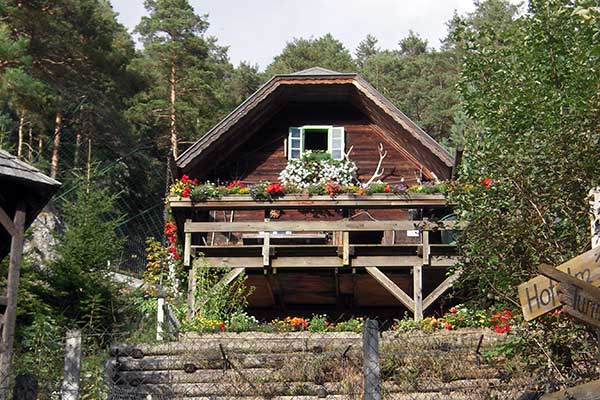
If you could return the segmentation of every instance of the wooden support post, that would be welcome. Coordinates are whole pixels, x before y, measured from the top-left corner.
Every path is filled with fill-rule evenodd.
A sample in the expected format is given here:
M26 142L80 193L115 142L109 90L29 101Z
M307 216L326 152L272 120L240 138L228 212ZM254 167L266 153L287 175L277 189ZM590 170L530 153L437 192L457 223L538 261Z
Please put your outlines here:
M410 298L407 294L382 272L376 267L365 267L366 271L381 284L384 288L404 305L413 313L415 309L415 305L414 300Z
M377 321L368 319L364 324L362 331L363 360L364 400L381 400L381 394L379 344L379 325Z
M342 252L343 258L342 256L343 265L346 266L350 265L350 244L349 233L348 231L344 231L343 233L342 231L342 245L343 247Z
M430 260L431 250L429 238L429 231L423 229L422 234L423 259L422 264L425 265L430 265Z
M165 315L164 311L165 301L164 297L158 297L157 302L157 313L156 336L156 340L161 341L162 341L164 337L163 334L163 330L165 319Z
M423 296L422 273L422 265L415 265L413 268L413 290L414 312L414 320L419 321L423 319Z
M0 352L0 399L4 400L8 398L8 388L9 372L11 369L11 362L16 321L17 296L24 239L24 229L26 213L25 210L25 204L21 202L17 207L13 221L14 231L11 240L7 288L7 303L4 315L4 322L2 332L2 339L0 342L2 352Z
M185 232L184 247L184 266L190 266L191 262L191 257L192 233L190 232ZM187 218L186 222L191 222L191 220Z
M195 300L196 284L196 280L197 270L196 263L192 263L192 267L189 271L188 280L188 304L187 317L189 321L194 318L195 314L194 309L195 311Z
M266 267L270 265L270 253L271 249L270 244L270 233L268 232L264 232L263 235L263 245L262 249L263 265L264 266Z
M81 363L81 357L82 353L81 344L81 330L71 330L67 332L65 348L64 371L64 375L62 385L62 400L77 400L79 396L79 386Z

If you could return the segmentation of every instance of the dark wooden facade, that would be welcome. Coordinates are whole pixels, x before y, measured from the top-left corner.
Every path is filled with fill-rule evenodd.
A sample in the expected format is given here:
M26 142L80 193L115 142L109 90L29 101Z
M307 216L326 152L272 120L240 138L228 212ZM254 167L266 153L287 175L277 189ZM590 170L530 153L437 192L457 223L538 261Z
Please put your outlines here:
M380 195L378 200L345 195L333 200L323 195L309 199L293 195L268 204L232 197L193 204L173 198L170 203L182 237L186 238L186 264L194 253L202 252L209 263L231 267L233 276L245 269L248 284L256 288L249 299L252 312L265 318L293 314L327 313L334 316L362 315L399 316L406 308L420 318L423 312L452 281L446 277L446 268L456 262L453 247L441 244L439 225L428 230L417 226L425 219L436 220L451 212L441 196ZM248 184L264 181L276 181L288 162L284 147L289 127L311 125L341 126L345 129L345 152L352 148L349 158L357 164L359 181L365 182L372 176L379 160L378 146L382 144L387 153L382 180L390 184L414 184L421 180L450 179L453 160L444 150L359 76L355 74L341 74L317 68L291 75L276 76L180 156L176 162L181 174L215 182L243 181ZM274 232L283 230L304 237L320 236L320 241L287 240ZM420 229L421 235L409 235L408 230ZM271 210L277 211L275 220Z

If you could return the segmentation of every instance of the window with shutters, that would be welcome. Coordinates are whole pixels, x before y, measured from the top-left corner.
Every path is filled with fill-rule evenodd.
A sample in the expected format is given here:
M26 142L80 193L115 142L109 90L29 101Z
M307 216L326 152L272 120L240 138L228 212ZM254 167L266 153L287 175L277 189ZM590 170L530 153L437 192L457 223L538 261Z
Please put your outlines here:
M300 159L305 151L326 151L331 154L333 159L340 160L344 159L345 141L345 132L343 127L323 126L304 126L300 127L290 127L289 130L287 154L288 159Z

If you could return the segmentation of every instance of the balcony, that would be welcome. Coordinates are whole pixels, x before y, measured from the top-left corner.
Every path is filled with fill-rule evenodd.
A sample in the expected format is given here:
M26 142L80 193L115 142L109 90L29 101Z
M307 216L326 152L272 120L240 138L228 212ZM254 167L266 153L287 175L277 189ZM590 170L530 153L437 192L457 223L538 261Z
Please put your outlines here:
M244 271L267 276L288 270L300 279L303 273L328 270L334 278L335 296L341 295L339 275L368 275L377 281L382 289L402 304L418 318L422 318L423 314L456 279L457 275L446 276L446 269L459 261L455 246L451 243L452 231L457 228L457 222L441 218L452 211L442 194L388 194L360 195L345 194L334 197L318 196L287 195L270 202L256 201L251 196L241 195L214 198L199 202L173 197L168 202L184 240L184 264L190 267L192 258L201 253L209 265L231 268L231 273L224 278L231 280ZM423 280L424 273L435 276L430 283ZM407 285L405 277L412 276L412 285ZM275 299L276 290L271 286L269 290Z

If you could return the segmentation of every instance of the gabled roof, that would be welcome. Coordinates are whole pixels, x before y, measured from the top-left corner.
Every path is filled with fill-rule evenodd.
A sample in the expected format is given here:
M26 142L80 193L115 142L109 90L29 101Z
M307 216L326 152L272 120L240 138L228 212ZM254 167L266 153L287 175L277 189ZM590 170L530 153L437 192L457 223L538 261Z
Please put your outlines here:
M307 69L306 69L289 74L290 75L342 75L342 73L330 70L325 68L319 67L312 67Z
M334 92L337 99L345 98L354 103L372 117L377 113L376 118L387 126L405 133L409 137L401 139L397 131L389 136L402 147L421 160L423 164L428 165L422 160L428 160L430 170L435 174L447 176L454 163L453 157L430 136L420 128L363 78L355 73L342 73L319 67L314 67L291 74L275 75L215 126L179 156L176 161L177 167L184 172L188 172L197 165L211 163L211 157L220 154L217 144L221 143L229 137L235 137L236 131L257 129L256 120L263 115L273 114L291 99L295 101L307 100L309 95L311 101L321 101Z

